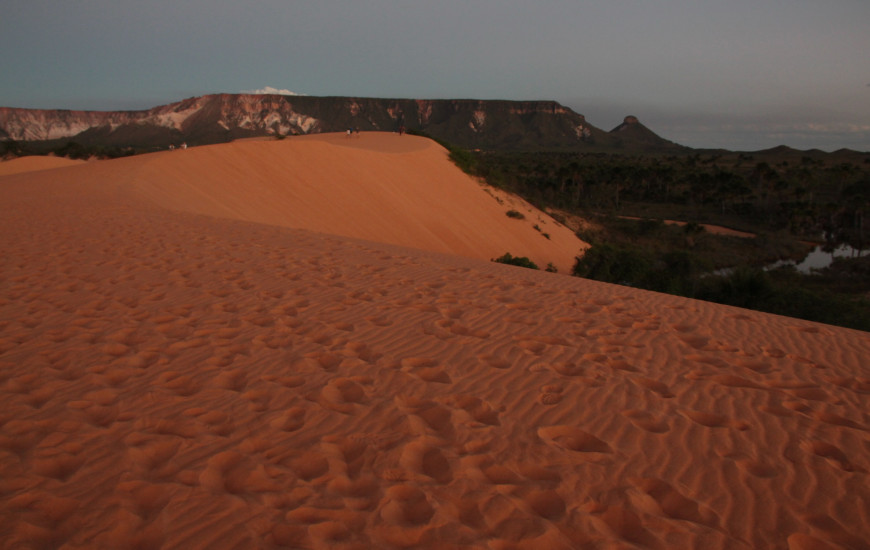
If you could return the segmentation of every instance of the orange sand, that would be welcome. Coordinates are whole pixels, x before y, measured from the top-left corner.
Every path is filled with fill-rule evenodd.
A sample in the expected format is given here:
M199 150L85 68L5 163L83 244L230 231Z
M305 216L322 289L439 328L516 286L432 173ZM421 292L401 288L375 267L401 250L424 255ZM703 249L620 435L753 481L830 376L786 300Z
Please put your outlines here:
M86 162L81 160L74 160L60 157L38 156L23 157L0 162L0 176L65 167L77 165Z
M520 205L498 203L495 192L472 180L446 159L446 150L426 138L385 133L365 133L359 138L336 134L315 135L276 141L249 141L127 159L125 167L138 192L149 200L167 208L328 233L489 260L506 252L530 258L543 268L552 262L560 272L568 273L586 245L570 231L523 201ZM517 220L505 216L510 208L523 212L527 219Z
M267 175L293 169L288 185L318 188L298 200L324 217L344 199L330 195L332 173L384 174L376 167L389 155L398 177L376 189L402 202L396 186L418 166L421 180L453 170L428 147L388 153L310 139L205 148L0 177L0 545L5 548L867 548L870 537L870 334L461 257L297 229L274 220L279 205L293 203ZM459 209L450 183L428 200ZM373 235L382 230L352 209L347 216ZM402 228L400 238L427 236L419 227ZM348 191L355 199L386 202L385 198ZM317 164L331 147L334 168ZM288 152L283 161L257 147ZM384 210L392 224L402 216Z

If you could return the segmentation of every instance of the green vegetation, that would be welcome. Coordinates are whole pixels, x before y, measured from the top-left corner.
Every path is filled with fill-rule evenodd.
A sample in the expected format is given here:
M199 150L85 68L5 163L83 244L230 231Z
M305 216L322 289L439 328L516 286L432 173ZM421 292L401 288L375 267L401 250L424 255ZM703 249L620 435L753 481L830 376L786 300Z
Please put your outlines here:
M57 141L47 142L19 142L10 140L2 142L2 150L0 150L0 158L11 158L34 155L51 155L73 159L79 159L84 160L92 158L109 159L131 156L141 152L130 147L126 147L91 145L86 145L73 141L62 142Z
M470 154L474 161L465 161L461 167L492 185L517 193L535 204L585 214L607 214L714 224L756 233L788 232L791 236L817 240L825 230L843 240L849 239L861 242L869 237L857 230L870 203L870 154L849 152L827 154L819 152L802 153L785 149L750 155L738 153L720 152L665 155L622 155L610 153L575 153L553 152L520 153L479 150Z
M542 230L539 226L540 225L535 224L534 226L533 224L533 228L544 236L545 238L550 239L550 235Z
M448 157L455 165L468 174L473 174L476 172L477 158L472 152L440 139L436 138L421 130L413 128L409 128L406 132L410 135L414 135L424 137L433 140L443 147L448 150Z
M716 151L675 154L623 155L610 153L518 152L480 151L464 154L461 168L495 186L514 192L542 209L554 209L592 221L591 229L580 230L577 236L593 245L574 266L573 275L870 331L870 282L867 259L838 260L831 268L806 276L791 269L766 271L761 268L780 259L801 259L823 236L831 249L844 242L859 250L870 248L866 216L870 206L870 154L845 151L835 153L803 152L780 148L751 154ZM702 224L712 224L750 233L753 237L720 235L706 231ZM663 222L677 219L682 225Z
M710 301L862 330L870 332L870 300L863 297L833 291L818 285L819 281L829 275L801 275L792 268L771 271L749 268L740 268L730 275L721 277L713 277L703 280L693 297Z
M506 215L511 218L516 219L525 219L525 217L521 212L512 209L506 212Z
M538 270L538 266L527 257L517 257L513 256L509 253L505 253L503 256L493 259L492 262L500 263L533 269ZM550 271L550 268L556 269L550 263L547 270Z

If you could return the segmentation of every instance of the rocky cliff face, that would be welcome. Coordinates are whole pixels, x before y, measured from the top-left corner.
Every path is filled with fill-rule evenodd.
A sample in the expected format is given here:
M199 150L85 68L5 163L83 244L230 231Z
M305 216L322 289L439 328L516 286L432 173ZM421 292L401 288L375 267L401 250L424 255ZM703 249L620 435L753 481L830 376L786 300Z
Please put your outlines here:
M7 139L26 141L69 139L78 137L88 133L110 136L120 129L134 127L140 128L144 139L148 129L158 128L173 131L183 138L189 135L237 130L258 133L302 134L317 131L318 121L294 110L283 96L251 95L214 95L187 99L179 102L142 111L120 111L110 112L0 108L0 130Z
M143 111L122 111L110 112L0 108L0 140L33 141L75 141L82 144L144 148L159 148L183 141L193 144L217 143L245 137L272 135L295 135L351 129L393 131L404 125L406 129L423 131L434 137L468 148L530 150L567 150L608 147L618 140L611 135L587 123L584 117L553 101L443 100L425 100L232 94L218 94L193 98Z

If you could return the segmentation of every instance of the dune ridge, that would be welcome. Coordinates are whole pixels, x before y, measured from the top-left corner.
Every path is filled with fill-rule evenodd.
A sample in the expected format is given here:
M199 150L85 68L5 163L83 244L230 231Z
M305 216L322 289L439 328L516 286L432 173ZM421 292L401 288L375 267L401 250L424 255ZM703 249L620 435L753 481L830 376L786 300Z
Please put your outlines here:
M551 263L560 271L567 274L586 245L569 230L524 201L474 181L447 160L447 152L431 140L415 136L367 131L359 137L347 138L343 133L292 137L284 140L252 140L157 154L127 160L131 186L139 196L166 208L311 230L489 260L507 253L532 258L542 269ZM520 210L528 219L519 220L506 217L507 210Z
M76 160L59 157L45 156L40 157L25 157L8 160L0 162L0 176L8 175L74 166L86 162L81 160Z
M868 472L870 468L870 337L867 333L407 247L309 231L226 214L234 204L210 204L193 212L195 185L156 190L159 163L143 157L0 178L0 399L0 530L3 547L86 548L866 548L870 535ZM165 177L176 182L192 155Z

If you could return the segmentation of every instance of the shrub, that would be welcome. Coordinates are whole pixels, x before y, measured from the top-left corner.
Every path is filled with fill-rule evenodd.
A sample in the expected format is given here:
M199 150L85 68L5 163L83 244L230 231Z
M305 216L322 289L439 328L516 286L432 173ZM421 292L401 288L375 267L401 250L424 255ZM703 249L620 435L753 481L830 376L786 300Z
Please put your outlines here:
M506 212L506 215L511 218L518 219L525 219L525 216L520 212L516 210L510 210Z
M514 257L509 253L505 253L503 256L493 259L492 262L500 263L522 267L539 270L538 266L527 257Z
M596 280L632 286L638 286L644 288L653 270L653 260L649 255L639 250L608 244L597 244L587 249L583 256L578 258L573 270L573 275Z

